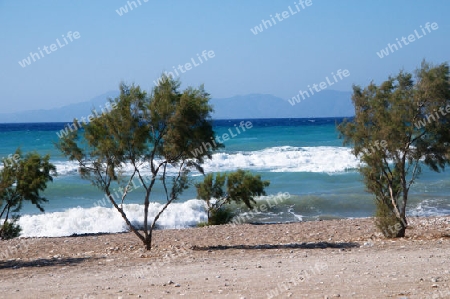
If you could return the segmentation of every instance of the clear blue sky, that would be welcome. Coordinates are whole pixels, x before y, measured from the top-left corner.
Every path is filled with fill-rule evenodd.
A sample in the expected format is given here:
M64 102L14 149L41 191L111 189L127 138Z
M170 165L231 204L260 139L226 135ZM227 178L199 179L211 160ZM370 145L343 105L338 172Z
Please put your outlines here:
M214 50L215 57L182 74L180 78L184 86L204 83L207 91L215 98L229 97L240 94L259 93L271 94L287 99L314 83L319 83L339 69L348 69L351 75L329 89L350 91L352 84L366 85L372 80L378 83L403 68L408 71L414 70L424 58L433 63L449 62L450 36L450 1L444 0L433 1L379 0L375 1L353 0L312 0L312 5L301 10L269 28L255 36L250 30L273 15L294 9L298 0L269 0L189 1L143 0L135 0L138 7L120 16L115 10L127 5L127 0L90 1L86 0L68 1L54 0L0 0L0 55L1 113L35 109L47 109L85 101L111 90L116 90L119 82L136 83L148 91L164 70L171 71L172 67L189 62L204 50ZM421 27L428 22L436 22L439 28L381 59L375 53L404 36L408 36L416 30L421 34ZM40 48L54 44L58 38L63 46L22 68L18 63ZM80 37L65 45L62 36L70 32L79 31Z

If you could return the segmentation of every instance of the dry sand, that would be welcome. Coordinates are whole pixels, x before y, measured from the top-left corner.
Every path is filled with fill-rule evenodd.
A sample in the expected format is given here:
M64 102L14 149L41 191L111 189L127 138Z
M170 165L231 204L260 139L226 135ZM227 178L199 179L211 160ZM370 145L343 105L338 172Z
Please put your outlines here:
M144 251L138 239L131 233L54 238L40 238L18 239L0 242L0 298L349 298L450 298L450 217L432 218L411 218L406 238L389 241L377 233L372 219L352 219L266 225L231 225L175 230L156 231L154 235L154 247L151 252Z

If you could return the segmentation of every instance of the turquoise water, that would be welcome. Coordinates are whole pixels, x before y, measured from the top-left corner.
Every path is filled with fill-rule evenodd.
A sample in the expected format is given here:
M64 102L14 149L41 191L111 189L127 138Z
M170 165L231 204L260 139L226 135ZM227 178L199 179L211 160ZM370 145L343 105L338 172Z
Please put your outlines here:
M225 148L214 155L213 159L204 163L205 172L214 172L232 171L239 168L249 170L260 175L271 183L267 190L268 196L274 196L280 193L290 194L289 198L284 200L265 212L260 212L248 221L263 222L276 222L351 217L373 217L374 207L372 196L365 192L360 176L356 169L360 163L342 143L338 136L335 124L341 119L270 119L268 120L243 120L251 122L251 129L236 131L241 120L215 121L215 131L219 137L228 132L230 139L224 142ZM49 201L45 206L46 213L42 214L33 206L25 205L22 211L21 225L25 235L55 236L86 232L110 232L126 230L123 221L111 207L100 191L79 177L76 165L66 160L58 151L53 144L58 141L57 133L65 125L57 122L47 124L0 124L0 157L6 157L14 152L19 145L24 152L35 150L42 154L50 154L52 162L57 166L59 174L44 193ZM450 189L449 172L434 173L424 168L423 174L411 190L408 214L414 216L450 215L450 200L448 196ZM162 221L161 227L187 227L206 219L201 201L195 200L195 188L190 187L170 210ZM126 203L130 217L140 222L142 209L142 194L139 189L130 193ZM156 202L154 208L155 212L164 199L161 187L157 186L151 200ZM193 182L202 179L198 173L192 173ZM106 218L109 224L97 223ZM238 207L242 213L247 212L245 208ZM260 198L261 202L268 199Z

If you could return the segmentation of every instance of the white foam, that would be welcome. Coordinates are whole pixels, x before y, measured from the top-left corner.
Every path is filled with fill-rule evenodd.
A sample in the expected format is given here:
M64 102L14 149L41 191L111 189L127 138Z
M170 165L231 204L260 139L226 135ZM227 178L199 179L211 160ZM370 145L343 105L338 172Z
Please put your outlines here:
M204 167L206 172L216 172L230 170L234 170L237 168L242 168L248 170L261 170L275 172L307 172L326 173L343 172L349 169L354 169L358 167L360 162L351 152L351 149L344 147L330 147L326 146L314 147L296 147L284 146L282 147L274 147L258 151L244 152L239 152L231 154L227 153L220 153L214 154L213 159L205 163Z
M18 223L22 229L21 237L56 237L69 236L73 234L98 233L114 233L127 231L128 227L118 211L112 207L104 207L82 208L81 207L68 209L62 212L57 212L35 215L25 215L21 216ZM204 202L200 200L189 200L182 203L172 203L162 215L157 222L158 227L163 228L186 228L207 220L207 216L204 207ZM124 210L131 222L136 225L143 225L144 209L143 205L133 204L124 205ZM149 209L149 221L152 221L158 212L162 208L162 204L156 203L151 203Z
M428 198L421 201L415 204L417 205L410 207L407 211L407 215L415 217L424 217L445 216L450 215L450 204L446 198Z
M214 154L212 160L206 160L203 166L206 172L234 171L238 168L249 170L254 170L276 172L303 172L326 173L332 173L343 172L350 169L355 169L359 166L360 160L353 155L350 148L342 147L321 146L317 147L299 147L284 146L280 147L273 147L257 151L245 151L230 153L223 152ZM75 162L56 162L58 173L62 175L67 174L73 174L77 172L78 166ZM125 173L130 173L132 170L131 164L124 167ZM143 171L143 175L151 175L148 166ZM168 174L175 173L176 170L168 166Z
M71 161L50 161L56 166L58 174L59 175L63 175L76 174L78 173L78 169L79 167L77 162Z
M291 206L288 211L288 212L294 216L296 220L300 222L303 221L303 216L301 215L295 214L294 211L294 206Z

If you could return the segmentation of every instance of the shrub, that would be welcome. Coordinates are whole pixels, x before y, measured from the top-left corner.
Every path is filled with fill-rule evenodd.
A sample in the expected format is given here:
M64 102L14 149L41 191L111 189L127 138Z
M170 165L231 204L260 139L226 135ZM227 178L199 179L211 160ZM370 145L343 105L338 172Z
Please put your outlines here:
M220 225L229 223L231 220L236 214L231 208L222 206L221 208L215 209L210 210L209 213L208 225Z
M397 217L393 211L392 207L386 202L377 200L376 205L375 224L377 228L381 231L386 238L396 238L400 236L404 235L404 230L406 229L406 225Z
M20 232L22 231L21 227L17 224L16 223L18 219L18 217L13 217L13 220L4 222L2 226L0 227L0 231L1 233L0 238L4 240L12 239L20 236Z
M219 224L225 224L231 221L235 214L230 208L224 206L233 203L244 203L250 210L256 202L253 197L265 195L265 187L269 186L270 182L261 180L261 175L252 175L249 171L239 170L226 174L222 174L218 173L215 177L212 173L205 176L203 182L196 184L198 198L205 200L208 217L208 224L218 225Z

